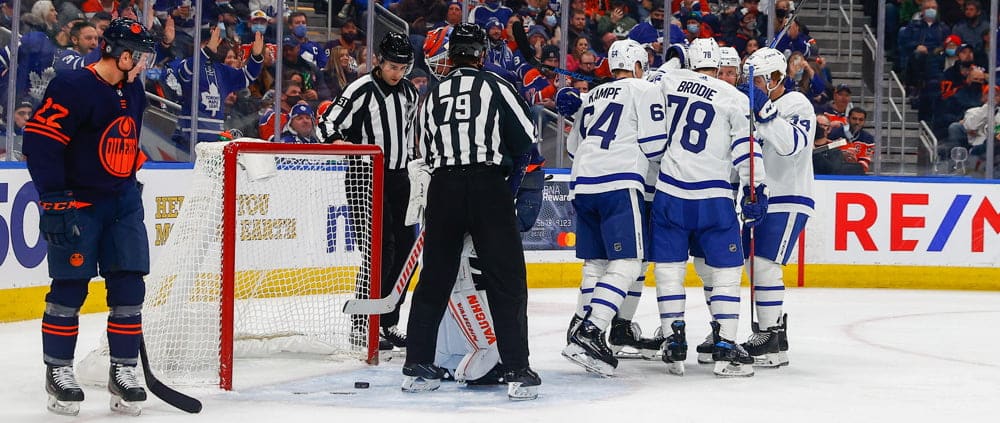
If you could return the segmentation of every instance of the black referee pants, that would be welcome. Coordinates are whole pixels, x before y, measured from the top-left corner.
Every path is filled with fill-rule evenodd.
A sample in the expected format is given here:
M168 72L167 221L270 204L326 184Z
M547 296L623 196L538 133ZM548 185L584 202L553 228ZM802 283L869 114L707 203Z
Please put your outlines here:
M423 268L412 298L407 329L407 364L429 364L434 362L438 329L457 276L465 233L471 234L477 252L480 268L487 277L482 279L492 313L500 356L506 367L516 369L528 366L527 293L524 257L520 235L517 226L512 197L500 166L471 165L440 168L434 171L429 187L425 220L426 230Z
M404 222L409 200L410 184L406 168L398 170L387 170L385 174L383 212L382 247L381 298L385 298L391 293L399 275L407 260L410 251L416 239L415 226L406 226ZM407 296L401 295L395 309L391 312L381 315L380 320L380 327L389 327L397 324L399 320L399 307ZM412 273L407 281L407 287L412 277Z

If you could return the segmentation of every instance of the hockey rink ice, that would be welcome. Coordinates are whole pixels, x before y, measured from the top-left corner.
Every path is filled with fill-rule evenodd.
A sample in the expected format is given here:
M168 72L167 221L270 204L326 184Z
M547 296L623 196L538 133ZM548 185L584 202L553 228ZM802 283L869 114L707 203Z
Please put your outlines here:
M505 386L466 388L447 381L437 393L407 394L400 391L402 360L398 358L378 366L283 359L237 361L233 393L208 388L180 389L202 400L205 409L198 415L187 415L150 395L141 416L133 418L110 413L106 389L85 385L86 398L78 418L58 416L45 411L44 371L38 320L0 325L3 355L0 365L0 423L83 422L291 422L530 422L898 422L996 421L1000 404L1000 292L915 290L788 288L785 308L789 315L790 367L757 370L753 378L717 379L709 366L697 365L695 347L708 332L708 315L700 288L687 288L687 319L689 350L685 377L668 375L661 361L622 360L614 378L604 379L589 374L560 356L568 322L576 301L575 289L534 289L530 291L529 323L532 366L544 380L537 401L508 402ZM93 348L105 326L103 314L83 315L77 360ZM636 319L649 336L658 324L654 288L646 288ZM749 333L748 291L744 289L739 342ZM353 389L354 381L370 381L371 389Z

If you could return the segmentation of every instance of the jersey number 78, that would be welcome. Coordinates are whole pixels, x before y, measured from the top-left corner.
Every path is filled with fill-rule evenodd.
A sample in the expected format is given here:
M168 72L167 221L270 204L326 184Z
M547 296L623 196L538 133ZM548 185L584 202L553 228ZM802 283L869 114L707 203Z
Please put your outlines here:
M674 135L679 125L681 116L685 114L685 122L680 134L679 142L684 149L693 153L698 153L704 150L708 135L707 131L712 125L716 112L711 104L701 101L694 101L689 103L689 98L676 95L667 95L667 107L674 110L668 135L668 143L674 141ZM696 134L696 138L692 139L692 133Z

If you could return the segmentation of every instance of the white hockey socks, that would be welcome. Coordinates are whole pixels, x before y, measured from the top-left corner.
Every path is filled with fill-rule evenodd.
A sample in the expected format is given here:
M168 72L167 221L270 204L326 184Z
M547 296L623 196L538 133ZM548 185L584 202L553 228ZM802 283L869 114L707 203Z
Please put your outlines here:
M583 270L583 277L581 283L576 311L576 315L582 319L590 309L590 303L594 289L597 283L607 270L608 264L608 260L598 259L589 259L584 261Z
M671 323L677 320L684 320L686 301L686 294L683 284L686 272L686 262L674 262L670 263L655 263L654 268L654 273L656 280L657 304L660 315L661 329L664 334L672 334Z
M629 287L627 294L620 307L617 316L622 319L631 321L635 314L643 289L645 281L645 271L648 266L647 262L643 261L640 270L640 274L633 284Z
M590 315L589 320L602 331L608 328L614 315L618 312L621 304L627 295L627 290L636 280L641 272L641 259L619 259L609 261L605 273L595 285L590 302Z
M766 258L754 257L754 299L759 326L762 330L778 326L782 312L785 289L783 278L782 266ZM749 265L747 271L749 272Z
M712 274L713 288L709 306L713 319L720 324L720 337L727 340L734 341L737 335L740 307L740 282L742 271L741 267L725 268L716 268L708 266Z
M713 289L712 278L712 269L705 263L705 258L699 257L693 257L693 263L696 271L703 284L703 291L706 305L710 305L711 301L710 301Z

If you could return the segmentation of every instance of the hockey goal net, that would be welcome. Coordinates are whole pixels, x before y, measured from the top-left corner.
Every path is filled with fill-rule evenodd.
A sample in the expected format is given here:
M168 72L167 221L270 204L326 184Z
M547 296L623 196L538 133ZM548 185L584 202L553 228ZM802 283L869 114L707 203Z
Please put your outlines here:
M377 362L377 316L349 316L341 311L347 299L378 297L380 247L383 161L381 150L375 146L266 143L243 141L198 144L191 184L166 245L147 277L143 316L144 336L153 370L166 382L185 385L215 385L232 390L234 358L269 356L280 353L316 354Z

